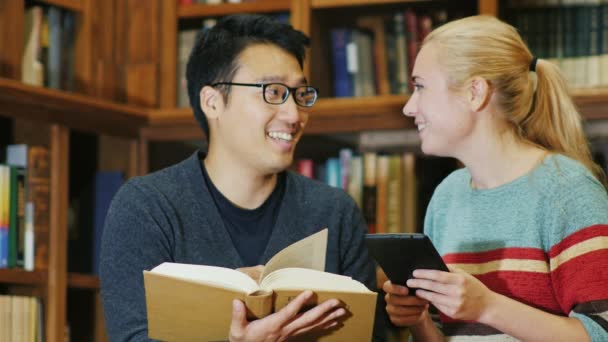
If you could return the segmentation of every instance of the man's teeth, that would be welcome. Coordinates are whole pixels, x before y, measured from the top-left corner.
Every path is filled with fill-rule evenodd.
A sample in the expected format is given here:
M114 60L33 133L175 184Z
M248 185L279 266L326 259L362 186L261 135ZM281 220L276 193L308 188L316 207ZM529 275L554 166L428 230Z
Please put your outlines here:
M418 123L417 128L419 132L425 129L426 125L427 124L419 124Z
M293 138L292 134L284 132L270 132L269 131L268 136L274 139L278 139L286 141L292 141L293 139Z

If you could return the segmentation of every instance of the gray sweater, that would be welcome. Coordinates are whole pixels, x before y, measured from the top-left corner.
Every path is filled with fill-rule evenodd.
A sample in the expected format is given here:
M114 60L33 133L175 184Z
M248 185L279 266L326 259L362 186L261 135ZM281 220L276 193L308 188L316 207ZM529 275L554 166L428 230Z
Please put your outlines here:
M100 269L101 289L108 335L111 341L148 341L145 297L142 271L150 269L164 262L172 262L220 266L234 269L244 266L238 253L233 245L204 180L197 152L183 162L146 176L133 178L122 187L113 200L106 218L102 242ZM350 197L343 191L288 171L285 193L276 224L262 257L262 262L266 263L273 255L288 245L327 227L329 231L326 265L326 271L350 276L364 283L372 290L376 289L374 267L363 244L366 225L360 211Z

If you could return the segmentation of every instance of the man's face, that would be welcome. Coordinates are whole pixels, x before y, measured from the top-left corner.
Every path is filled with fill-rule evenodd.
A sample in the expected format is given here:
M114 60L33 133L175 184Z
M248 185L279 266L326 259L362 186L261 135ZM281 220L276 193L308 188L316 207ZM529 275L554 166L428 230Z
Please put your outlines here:
M262 88L231 85L228 99L217 119L210 121L211 131L210 149L215 149L218 158L234 166L243 167L260 175L274 174L285 169L292 163L295 147L301 136L308 119L308 113L295 103L291 93L285 103L277 105L265 103ZM290 87L305 85L306 81L296 58L287 52L272 44L257 44L247 47L238 58L239 67L232 80L220 80L238 83L282 83Z

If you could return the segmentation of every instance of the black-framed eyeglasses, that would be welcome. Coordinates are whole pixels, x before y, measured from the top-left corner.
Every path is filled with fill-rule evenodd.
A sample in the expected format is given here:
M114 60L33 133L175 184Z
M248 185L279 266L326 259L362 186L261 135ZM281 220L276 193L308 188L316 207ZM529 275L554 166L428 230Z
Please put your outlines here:
M285 103L291 93L296 104L303 107L312 107L315 103L318 97L318 90L313 87L305 85L296 87L290 87L281 83L246 83L224 82L219 82L211 84L212 87L222 85L257 87L262 88L263 98L266 103L275 105L279 105Z

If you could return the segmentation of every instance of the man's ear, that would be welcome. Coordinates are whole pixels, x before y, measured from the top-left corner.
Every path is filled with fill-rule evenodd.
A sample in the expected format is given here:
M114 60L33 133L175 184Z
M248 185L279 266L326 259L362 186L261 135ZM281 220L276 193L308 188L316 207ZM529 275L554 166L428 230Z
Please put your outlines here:
M489 102L491 95L491 90L490 83L485 79L481 77L473 77L470 82L468 92L468 98L471 109L476 112L484 108Z
M208 120L215 119L218 117L223 105L223 98L221 93L216 89L210 86L204 86L201 90L199 94L200 98L200 105L203 112Z

